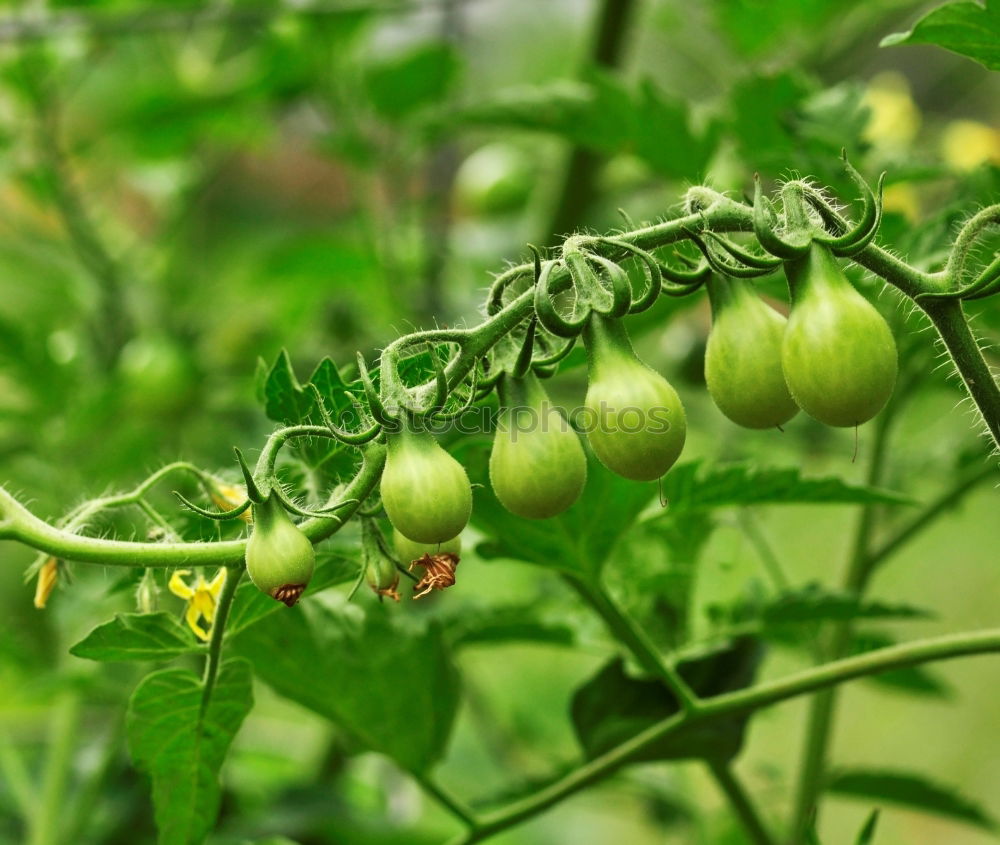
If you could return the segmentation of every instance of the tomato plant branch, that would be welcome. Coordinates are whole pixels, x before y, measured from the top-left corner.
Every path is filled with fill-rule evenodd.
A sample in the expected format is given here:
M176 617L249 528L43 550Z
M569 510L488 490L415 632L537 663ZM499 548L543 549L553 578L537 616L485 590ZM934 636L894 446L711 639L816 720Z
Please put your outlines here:
M736 813L750 841L756 845L772 845L775 841L765 827L756 809L751 801L742 784L733 771L731 766L727 761L713 760L707 763L714 778L724 793L730 805Z
M44 522L29 511L4 489L0 489L0 539L13 539L53 556L65 560L116 566L163 567L237 565L243 560L246 539L209 542L171 543L135 542L82 536L67 529L61 529ZM346 521L355 513L361 502L371 494L377 485L385 462L385 447L379 444L370 444L365 449L362 467L336 500L346 502L337 512ZM342 524L332 519L306 519L299 527L315 545L338 531ZM136 489L146 491L149 479ZM123 496L133 498L136 491ZM119 501L124 497L109 497Z
M242 567L232 567L228 569L227 576L217 603L212 625L203 678L200 708L200 715L204 715L210 703L221 662L222 648L228 615L237 589L245 571Z
M431 775L414 773L414 777L426 793L431 796L454 817L471 829L476 828L477 822L474 812L435 780Z
M972 332L960 300L939 300L924 301L921 306L934 325L988 431L995 448L1000 451L1000 387L983 356L982 351Z
M646 749L694 723L705 723L743 713L748 713L786 700L832 687L856 679L933 661L1000 652L1000 628L948 635L882 648L808 669L781 679L701 700L696 712L675 714L655 724L532 795L480 816L477 827L455 838L450 845L472 845L536 816L569 797L615 773Z
M813 816L825 769L831 731L835 715L838 689L832 687L817 694L811 701L807 719L806 736L799 773L791 826L791 842L796 843L801 841ZM863 505L859 513L843 583L844 590L860 599L867 583L865 562L876 515L876 505L870 502ZM884 410L876 422L871 454L866 475L866 485L875 488L880 482L884 472L892 424L904 397L898 396ZM834 625L825 648L821 639L819 651L821 656L831 659L842 658L849 648L853 629L852 620L845 620Z
M680 708L685 712L695 712L699 707L699 698L672 664L667 662L649 640L645 632L620 608L600 585L575 576L566 576L566 581L602 619L616 639L629 650L645 671L662 679L675 697Z
M964 497L973 491L986 480L996 478L996 468L990 463L965 474L953 485L924 507L894 534L870 551L867 555L864 563L866 572L871 573L917 535L932 525L936 519L959 504Z

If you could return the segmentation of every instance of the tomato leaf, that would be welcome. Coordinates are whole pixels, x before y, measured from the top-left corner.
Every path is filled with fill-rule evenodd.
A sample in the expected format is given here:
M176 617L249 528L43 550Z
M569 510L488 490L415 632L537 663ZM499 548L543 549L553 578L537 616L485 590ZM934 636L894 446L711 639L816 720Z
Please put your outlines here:
M70 648L70 653L78 657L100 661L166 661L188 653L202 651L205 647L197 641L191 631L176 620L173 615L163 612L145 614L135 613L117 614L115 618L94 628L85 638Z
M427 43L416 47L404 54L388 58L369 68L365 81L370 102L376 111L384 118L390 121L400 121L420 109L444 98L455 81L460 69L459 57L454 49L446 43Z
M909 605L864 601L851 594L832 591L815 582L802 588L783 592L763 602L740 601L730 605L711 605L708 609L709 616L718 624L741 625L753 623L761 636L773 635L780 638L787 628L827 621L867 619L925 619L935 615L930 611Z
M894 803L919 811L963 822L991 831L997 830L997 823L983 809L951 787L938 784L927 779L922 775L888 770L845 769L833 772L825 785L826 791L841 795Z
M159 845L198 845L213 827L220 804L218 773L234 735L252 706L252 679L249 662L234 658L222 664L207 708L201 713L203 688L201 679L188 669L174 668L157 671L144 678L130 698L126 724L129 749L137 767L151 776Z
M890 34L881 40L880 47L919 43L934 44L950 51L969 58L994 71L1000 70L1000 3L995 0L986 0L984 5L973 2L960 2L948 3L933 10L918 21L909 31Z
M308 601L259 622L233 639L234 648L252 661L258 677L282 695L339 725L363 746L388 755L406 770L423 771L442 757L457 709L459 681L439 626L398 619L389 606L354 606L338 595L328 594L321 600Z
M623 659L615 658L575 692L571 705L571 714L577 737L587 759L593 759L643 730L678 712L679 706L669 689L659 680L633 678L626 674ZM680 661L677 666L679 672L700 696L709 697L745 687L752 682L761 654L760 644L752 638L742 638L723 648ZM738 714L706 724L696 724L677 731L636 755L632 762L674 759L726 759L734 757L740 750L748 714Z
M787 504L864 504L868 503L911 504L913 500L901 494L878 488L850 484L837 478L804 478L797 467L778 468L758 467L747 463L706 465L699 462L691 462L675 467L663 479L663 495L669 503L662 515L671 515L678 512L738 505Z

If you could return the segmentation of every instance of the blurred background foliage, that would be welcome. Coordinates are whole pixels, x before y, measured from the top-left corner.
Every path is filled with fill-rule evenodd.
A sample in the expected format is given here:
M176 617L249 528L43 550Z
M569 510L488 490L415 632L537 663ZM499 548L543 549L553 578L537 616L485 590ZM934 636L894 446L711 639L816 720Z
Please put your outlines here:
M811 174L847 201L853 196L838 159L842 147L869 178L888 170L882 242L926 268L939 263L957 222L1000 195L1000 77L962 57L926 45L878 49L882 36L908 27L929 4L903 0L717 0L696 4L674 0L450 0L192 4L168 0L13 3L0 16L0 476L49 518L108 488L127 489L158 464L181 457L214 470L231 466L232 445L253 449L271 429L257 399L261 376L285 347L302 378L326 355L344 365L412 328L475 322L489 274L576 229L619 229L619 207L639 221L670 214L691 183L743 193L756 170L772 183L789 174ZM134 667L88 663L66 652L94 624L133 606L132 579L80 567L65 572L44 613L31 607L32 583L21 580L31 555L7 543L0 575L0 841L23 841L13 799L22 758L33 783L53 747L63 749L66 784L44 782L65 796L66 842L139 843L154 838L147 788L130 767L120 738L123 703L139 677ZM576 754L566 714L573 686L594 672L607 648L600 630L544 569L480 561L468 540L460 584L425 610L450 624L509 605L555 621L541 642L479 642L460 652L465 697L442 777L483 799L548 776ZM384 758L355 752L336 728L261 687L227 768L218 844L283 832L302 843L440 842L450 830L448 819ZM1000 818L1000 739L988 690L1000 681L995 665L946 666L899 689L867 683L847 694L834 758L845 765L898 760L956 785ZM852 463L853 435L797 418L784 435L738 431L710 406L700 374L708 304L697 296L661 304L633 322L641 352L677 384L690 411L689 459L744 459L861 480L872 427L861 430L859 463ZM711 634L713 608L745 597L763 577L743 512L633 531L612 562L611 584L659 638L677 627L656 597L674 590L693 597L690 626L696 638ZM638 766L606 788L590 791L497 843L739 842L728 815L698 766ZM918 317L855 273L897 328L907 389L883 485L926 500L985 450ZM904 636L996 623L999 587L992 495L986 488L878 576L877 592L937 610L933 619L906 622ZM795 585L836 580L853 515L847 510L802 506L762 511L758 531L772 538ZM773 814L786 810L804 705L784 705L756 720L741 765ZM989 833L897 809L883 814L879 843L996 841ZM823 822L824 842L848 842L872 803L834 802ZM989 346L1000 336L1000 307L977 302L974 325ZM568 405L582 397L583 370L569 367L552 389ZM803 654L778 649L766 673L800 665ZM776 276L761 286L780 301L783 286Z

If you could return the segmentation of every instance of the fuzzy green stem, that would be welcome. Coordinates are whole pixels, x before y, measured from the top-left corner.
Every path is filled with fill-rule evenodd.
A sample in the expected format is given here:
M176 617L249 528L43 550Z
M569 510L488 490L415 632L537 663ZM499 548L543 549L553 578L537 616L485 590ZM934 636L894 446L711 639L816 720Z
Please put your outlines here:
M209 705L221 663L222 647L228 615L237 589L245 571L243 568L232 567L228 570L226 580L218 600L212 625L203 678L200 712L203 717Z
M163 567L200 566L230 566L239 564L244 558L246 539L212 542L176 543L133 542L81 536L70 531L49 525L32 514L0 487L0 539L13 539L60 559L116 566ZM365 460L360 470L343 492L340 501L354 500L337 511L345 524L378 484L385 461L385 447L379 444L371 444L364 449ZM299 527L315 545L338 531L343 524L330 519L307 519ZM147 481L136 490L146 489Z

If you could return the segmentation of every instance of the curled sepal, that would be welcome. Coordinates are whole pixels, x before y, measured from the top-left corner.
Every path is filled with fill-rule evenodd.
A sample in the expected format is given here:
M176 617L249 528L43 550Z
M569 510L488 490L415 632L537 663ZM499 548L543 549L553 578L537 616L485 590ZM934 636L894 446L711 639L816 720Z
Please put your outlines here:
M486 312L488 316L492 316L503 308L503 296L511 285L527 276L529 272L519 269L511 269L498 277L491 287L487 297ZM538 258L538 252L536 247L529 245L529 247L535 254L537 264ZM537 271L535 276L537 280Z
M174 496L177 498L182 506L204 517L219 521L225 521L235 519L240 517L251 507L252 503L249 498L242 504L230 510L224 511L210 511L195 504L189 500L177 491L173 491Z
M597 254L584 253L586 259L601 267L610 284L611 301L610 308L604 313L608 316L615 318L622 317L630 312L632 301L631 284L626 270L617 263ZM598 274L596 278L601 278Z
M254 506L254 527L246 547L246 565L248 574L255 585L266 594L290 607L297 602L311 579L315 564L315 553L312 543L290 518L280 496L272 494L265 501Z
M555 270L557 266L563 266L561 261L548 261L543 263L535 289L534 306L538 321L546 331L559 337L566 338L576 337L586 323L589 316L589 309L583 309L582 314L569 318L562 316L557 309L553 300L554 293L551 289L555 276Z
M519 378L524 376L531 368L534 345L535 333L537 325L537 317L533 317L529 322L526 331L524 339L512 372L514 376Z
M733 264L726 262L716 255L710 245L693 230L685 229L684 233L691 241L695 243L702 252L709 266L718 274L729 277L742 278L753 278L771 273L771 268L761 268L744 265Z
M662 291L663 276L660 268L660 264L655 257L645 250L630 243L614 238L603 238L602 243L624 250L639 260L642 266L647 285L641 296L631 303L628 312L633 314L643 312L653 305Z
M753 229L758 241L767 252L784 259L790 259L802 256L808 251L808 244L796 244L782 239L776 232L778 224L777 216L768 198L764 196L760 176L755 173L754 178Z
M447 422L456 419L466 413L472 406L477 401L489 394L489 390L485 395L481 391L481 387L479 375L480 368L477 361L473 365L469 379L469 392L464 401L455 409L447 412L443 410L439 411L434 415L435 419ZM490 391L494 387L490 384Z
M547 355L536 357L532 363L532 369L536 371L546 368L553 367L567 357L574 347L576 343L575 337L568 340L557 350Z
M861 191L863 206L861 217L855 225L842 234L831 236L816 234L815 238L828 246L835 255L847 258L865 248L873 239L881 223L882 214L885 173L880 174L877 185L877 189L873 192L866 180L850 163L845 154L843 158L845 169Z
M272 497L276 497L286 511L305 518L332 519L339 523L343 522L339 517L329 512L343 506L348 503L339 503L333 508L321 510L312 510L303 508L297 505L282 489L279 485L275 485L272 489Z
M244 478L247 491L248 499L252 504L260 504L265 500L266 496L258 486L253 474L242 453L238 447L234 447L234 451Z
M359 432L350 432L337 426L333 421L327 409L323 398L315 384L310 383L306 386L312 393L323 424L327 427L335 439L345 444L357 446L363 445L376 437L381 429L378 423L374 423L368 428ZM352 397L352 401L357 409L356 400Z
M764 256L758 255L740 246L731 240L709 230L705 230L706 239L724 250L732 257L748 267L761 270L772 271L781 266L781 260L772 256Z
M662 278L661 291L664 295L677 297L689 295L701 288L712 273L711 265L703 259L696 261L676 251L676 258L685 265L685 269L677 269L662 261L657 261Z
M383 427L391 426L394 422L393 418L385 409L378 391L373 383L362 353L358 351L357 358L358 370L371 415L377 424Z

